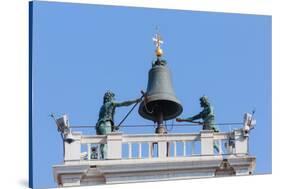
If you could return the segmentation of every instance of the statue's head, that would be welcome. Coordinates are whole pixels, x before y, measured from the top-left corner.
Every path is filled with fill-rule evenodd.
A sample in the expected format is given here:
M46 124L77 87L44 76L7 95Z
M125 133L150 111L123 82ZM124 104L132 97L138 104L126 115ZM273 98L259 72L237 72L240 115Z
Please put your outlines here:
M204 95L204 97L203 95L200 99L200 106L203 107L209 106L209 104L208 97Z
M115 94L113 92L109 91L108 91L104 94L103 103L109 102L114 100Z

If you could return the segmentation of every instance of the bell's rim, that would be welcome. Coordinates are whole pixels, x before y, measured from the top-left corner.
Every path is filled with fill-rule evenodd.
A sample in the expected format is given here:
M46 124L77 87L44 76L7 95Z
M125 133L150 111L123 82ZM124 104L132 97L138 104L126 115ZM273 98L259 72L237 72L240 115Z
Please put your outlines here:
M173 107L176 111L172 112L168 114L167 113L163 115L163 120L169 120L173 119L177 117L183 112L183 108L179 101L176 99L175 101L174 99L172 100L159 99L159 100L152 101L153 103L162 102L171 103ZM154 114L153 110L149 110L149 108L144 106L149 106L149 103L152 103L150 102L149 101L146 105L144 101L142 101L139 107L139 109L138 111L141 116L146 119L154 121L157 121L156 116ZM146 111L147 108L148 110L148 111L152 111L151 113ZM168 111L163 109L163 111Z

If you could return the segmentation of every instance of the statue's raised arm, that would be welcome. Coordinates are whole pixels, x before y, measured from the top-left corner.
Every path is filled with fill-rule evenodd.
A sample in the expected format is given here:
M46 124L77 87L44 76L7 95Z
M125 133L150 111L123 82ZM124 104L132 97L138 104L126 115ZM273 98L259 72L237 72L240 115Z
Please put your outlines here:
M141 101L141 98L137 98L139 99L125 101L123 102L113 102L114 104L114 106L119 107L125 106L129 106L133 104L138 103Z

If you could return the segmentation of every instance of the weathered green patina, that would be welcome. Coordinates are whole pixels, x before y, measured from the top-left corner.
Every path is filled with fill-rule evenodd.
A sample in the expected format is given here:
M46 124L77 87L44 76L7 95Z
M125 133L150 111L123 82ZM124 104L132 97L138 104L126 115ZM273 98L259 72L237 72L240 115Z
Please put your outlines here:
M203 130L213 130L216 132L218 132L218 130L215 125L215 116L213 107L210 104L207 97L206 96L202 96L200 99L200 105L203 109L200 113L191 117L185 119L179 118L175 119L179 122L191 122L195 120L202 119L203 121L202 126L203 124Z
M141 97L135 100L131 100L122 102L115 102L115 95L112 91L108 91L104 94L103 103L103 104L100 109L99 113L99 117L98 121L96 125L96 134L99 135L105 135L109 133L114 132L119 129L117 128L114 123L114 119L115 111L116 107L129 106L133 104L141 101ZM106 144L101 144L100 147L101 157L103 160L106 156L107 147Z
M181 122L191 122L195 120L201 119L203 120L202 124L203 126L203 130L212 130L215 132L219 132L215 124L215 117L214 110L213 106L211 106L208 100L207 96L203 96L199 99L200 101L200 105L203 109L200 113L191 117L185 119L179 118L176 119L176 121ZM214 147L218 152L218 147L216 143L215 142Z

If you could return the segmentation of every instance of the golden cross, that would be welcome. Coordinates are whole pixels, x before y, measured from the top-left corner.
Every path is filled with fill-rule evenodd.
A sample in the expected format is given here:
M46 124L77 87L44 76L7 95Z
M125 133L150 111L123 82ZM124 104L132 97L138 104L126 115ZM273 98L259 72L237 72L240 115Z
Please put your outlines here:
M161 38L160 34L157 33L153 39L153 41L154 41L157 48L160 48L160 44L163 44L163 40Z

